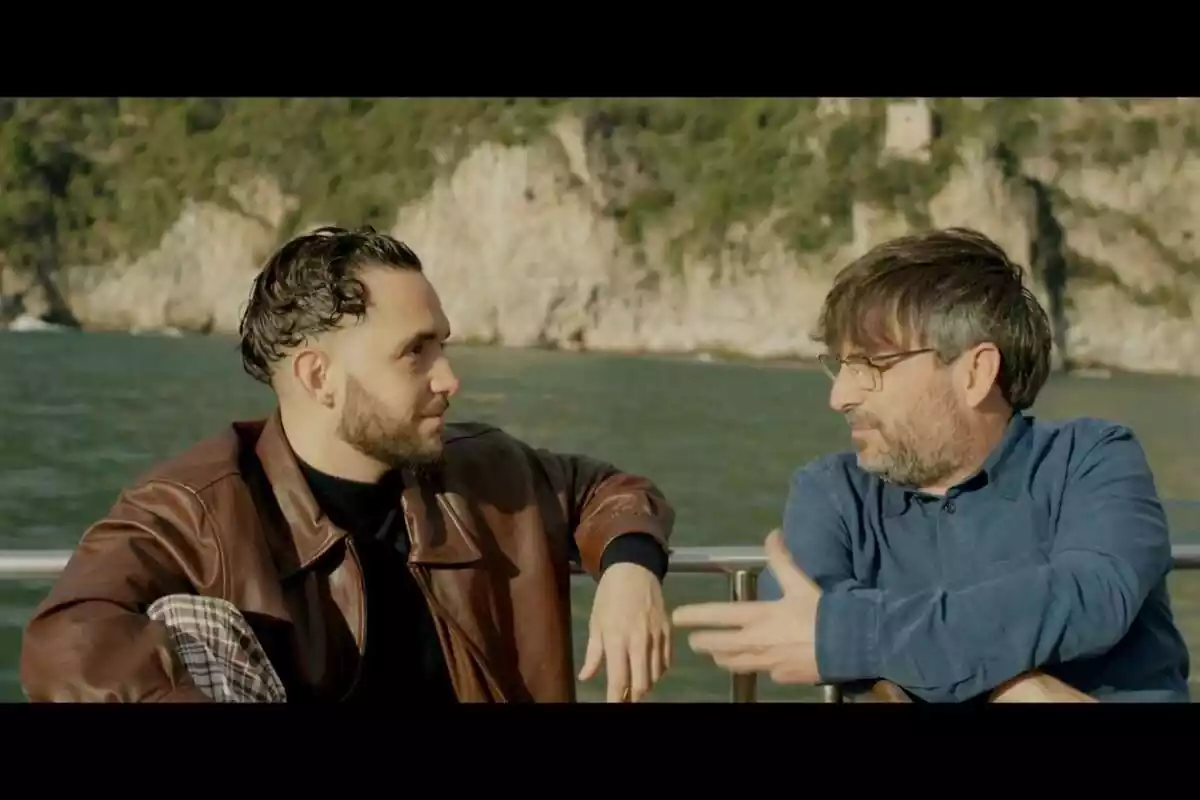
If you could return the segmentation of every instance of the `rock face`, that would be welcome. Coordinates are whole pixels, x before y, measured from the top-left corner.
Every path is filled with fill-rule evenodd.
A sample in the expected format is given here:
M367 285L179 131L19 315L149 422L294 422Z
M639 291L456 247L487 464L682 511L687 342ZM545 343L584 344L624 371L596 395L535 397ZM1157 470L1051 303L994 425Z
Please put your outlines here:
M795 252L774 231L771 212L751 226L734 226L717 252L692 252L666 267L675 218L645 230L641 248L631 246L605 208L616 185L637 183L637 168L601 159L586 122L565 116L543 138L525 146L479 145L421 199L399 208L392 232L422 255L460 339L510 345L637 351L724 352L756 357L811 357L818 351L808 335L834 271L878 241L913 229L906 216L861 200L853 204L851 242L820 252ZM1082 366L1200 375L1200 332L1192 312L1200 296L1200 163L1164 147L1113 169L1044 158L1012 159L966 141L951 173L922 210L931 226L972 226L994 237L1033 274L1032 284L1056 323L1057 357ZM67 306L85 328L234 332L254 270L280 238L296 232L280 228L295 204L265 175L240 189L241 210L191 203L155 250L127 263L63 268L55 281ZM892 113L882 158L925 161L933 128L922 104L909 104ZM25 293L25 313L39 313L37 286ZM600 179L625 168L623 181ZM8 280L4 293L25 291ZM839 114L835 103L821 113Z

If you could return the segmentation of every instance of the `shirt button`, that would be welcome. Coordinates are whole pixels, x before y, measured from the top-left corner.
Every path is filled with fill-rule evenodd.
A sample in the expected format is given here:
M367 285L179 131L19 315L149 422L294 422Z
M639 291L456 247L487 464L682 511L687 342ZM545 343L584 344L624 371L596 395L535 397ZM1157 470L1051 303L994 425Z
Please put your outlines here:
M947 500L944 505L944 509L947 513L954 514L955 512L955 505L953 501Z

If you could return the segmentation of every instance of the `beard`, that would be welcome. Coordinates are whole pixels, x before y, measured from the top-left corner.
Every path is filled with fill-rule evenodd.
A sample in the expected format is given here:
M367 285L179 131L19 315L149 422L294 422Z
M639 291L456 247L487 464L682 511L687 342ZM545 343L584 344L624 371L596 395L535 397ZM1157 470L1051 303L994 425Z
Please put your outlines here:
M908 488L938 485L956 472L962 464L969 445L971 430L964 410L949 389L936 388L914 405L915 412L906 418L887 424L872 415L853 411L847 417L853 424L872 428L882 443L872 451L869 442L857 442L859 467L886 481Z
M408 467L422 472L436 468L442 462L443 444L440 434L434 436L422 435L417 423L409 419L397 418L357 380L352 377L347 379L345 406L338 425L338 435L349 445L365 455L393 469Z

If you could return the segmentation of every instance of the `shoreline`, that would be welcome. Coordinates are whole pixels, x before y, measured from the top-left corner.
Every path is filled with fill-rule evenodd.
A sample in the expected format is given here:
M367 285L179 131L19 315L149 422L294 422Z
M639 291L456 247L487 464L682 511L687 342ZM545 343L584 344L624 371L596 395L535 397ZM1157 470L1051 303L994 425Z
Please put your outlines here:
M771 369L818 371L823 369L817 358L802 356L758 356L723 350L670 351L634 348L626 349L590 349L582 347L558 347L550 345L517 346L478 340L451 340L452 346L484 350L491 349L518 352L560 353L580 356L664 359L674 362L714 365L740 365ZM0 334L74 334L147 338L235 340L230 334L180 330L175 328L138 330L81 327L53 324L38 320L36 324L28 322L18 326L8 325L0 326ZM1117 378L1135 378L1174 379L1186 382L1200 382L1200 376L1181 373L1154 371L1135 372L1101 364L1079 363L1068 365L1056 365L1051 371L1050 378L1067 377L1106 380Z

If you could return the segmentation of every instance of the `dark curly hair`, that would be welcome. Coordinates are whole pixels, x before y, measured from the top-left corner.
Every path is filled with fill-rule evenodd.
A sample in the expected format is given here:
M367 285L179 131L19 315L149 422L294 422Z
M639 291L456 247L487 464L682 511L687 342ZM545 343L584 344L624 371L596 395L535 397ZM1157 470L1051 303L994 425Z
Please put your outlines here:
M832 348L848 342L860 347L932 347L946 364L976 344L991 342L1000 350L1002 362L998 385L1006 401L1018 411L1032 407L1050 373L1052 333L1047 314L1023 281L1024 269L1010 259L998 244L980 232L964 228L949 228L900 237L878 245L839 273L824 303L814 338Z
M423 266L417 255L403 242L365 226L353 231L338 227L323 227L288 241L269 258L255 279L239 329L241 338L240 349L244 370L257 380L270 385L273 365L291 349L303 344L309 337L335 328L346 314L359 318L365 315L368 303L366 288L358 276L363 266L375 265L422 272Z

